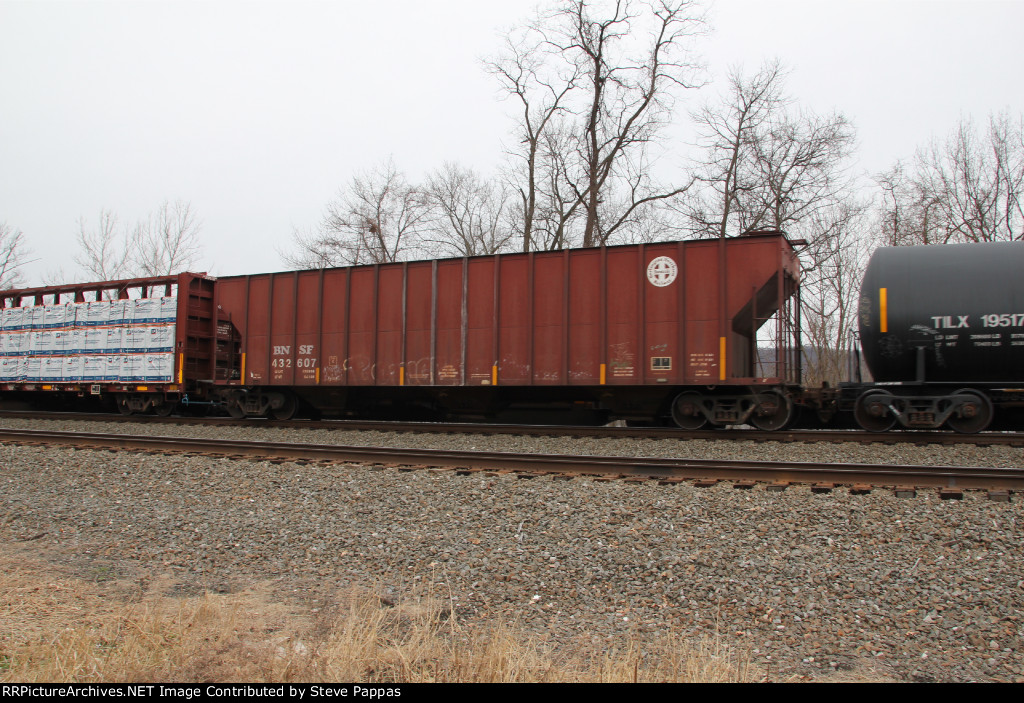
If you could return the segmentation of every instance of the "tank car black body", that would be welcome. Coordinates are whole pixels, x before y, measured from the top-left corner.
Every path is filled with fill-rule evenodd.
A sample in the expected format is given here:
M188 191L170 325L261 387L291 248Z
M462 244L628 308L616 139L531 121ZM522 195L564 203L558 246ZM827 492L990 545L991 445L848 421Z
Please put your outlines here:
M1024 241L935 246L883 247L873 252L864 276L858 310L861 348L871 381L843 385L841 409L852 410L858 425L870 431L883 431L895 427L930 429L945 426L964 433L984 430L999 413L1024 405Z

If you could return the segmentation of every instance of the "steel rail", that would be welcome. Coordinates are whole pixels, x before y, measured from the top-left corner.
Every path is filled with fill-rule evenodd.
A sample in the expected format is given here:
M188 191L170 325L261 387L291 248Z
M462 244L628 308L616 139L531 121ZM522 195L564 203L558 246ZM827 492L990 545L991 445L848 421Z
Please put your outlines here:
M356 462L473 469L507 470L534 473L545 471L627 477L698 479L713 478L717 479L847 484L862 483L887 486L910 485L921 487L955 487L969 489L1024 489L1024 468L920 466L900 466L872 464L646 458L413 449L329 445L133 435L0 429L0 441L169 452L188 452L208 455L336 462Z
M37 411L0 411L0 421L5 417L31 419L86 421L150 424L174 424L234 427L268 427L319 430L469 434L498 434L544 436L599 437L623 437L648 439L705 440L709 441L730 440L765 442L854 442L858 443L972 445L1004 445L1024 447L1024 433L990 432L969 435L938 431L899 431L873 433L857 430L794 430L770 431L735 429L689 431L677 428L537 425L507 424L410 422L354 420L303 420L237 419L222 417L163 417L152 415L137 415L65 413L53 413Z

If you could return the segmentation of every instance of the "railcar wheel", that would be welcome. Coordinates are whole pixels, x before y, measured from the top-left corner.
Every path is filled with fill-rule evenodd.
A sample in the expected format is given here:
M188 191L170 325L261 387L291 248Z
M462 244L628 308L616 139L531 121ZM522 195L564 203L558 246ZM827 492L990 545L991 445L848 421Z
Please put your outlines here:
M994 409L988 397L977 391L970 389L960 389L953 396L962 402L959 410L947 419L947 425L952 429L960 433L970 434L980 432L989 426L994 414Z
M133 413L129 400L127 396L122 395L118 397L116 402L118 410L121 414L127 416Z
M166 402L154 406L154 411L157 416L164 417L169 417L174 411L177 404L173 402Z
M859 426L863 429L870 432L886 432L895 425L897 419L889 406L894 397L892 393L884 390L868 390L857 399L854 411L855 418Z
M707 419L701 407L703 396L699 393L690 391L681 393L673 402L671 410L672 419L681 428L687 430L698 430L706 424Z
M757 406L750 417L751 423L760 430L767 431L776 431L782 429L793 419L793 405L789 398L775 390L763 393L758 393L755 397Z
M272 408L268 411L268 415L273 419L282 421L292 419L296 414L298 407L298 403L294 395L286 392L283 396L282 404L280 408Z
M243 419L247 416L240 397L229 397L224 404L224 407L230 416L235 419Z

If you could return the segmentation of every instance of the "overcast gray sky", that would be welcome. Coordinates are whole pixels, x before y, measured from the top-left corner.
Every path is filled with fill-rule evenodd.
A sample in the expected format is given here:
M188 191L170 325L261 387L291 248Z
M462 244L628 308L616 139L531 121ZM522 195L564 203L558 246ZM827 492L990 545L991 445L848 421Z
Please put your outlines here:
M203 222L204 253L199 268L221 275L285 269L276 251L289 245L294 228L314 227L327 201L358 172L391 157L414 181L446 161L456 161L490 174L499 166L510 124L494 80L483 71L479 60L497 49L501 31L531 15L536 0L475 1L303 2L0 1L0 220L25 233L35 260L26 271L32 283L58 267L78 276L72 258L79 216L95 221L101 207L115 211L124 223L141 218L165 200L188 200ZM697 44L713 83L680 99L682 111L719 90L727 67L738 63L754 70L763 59L777 56L791 68L787 92L815 111L842 111L858 131L857 171L876 173L935 136L944 137L964 115L983 123L991 111L1024 112L1023 2L1015 0L718 0L708 12L714 31ZM687 131L681 127L670 132L669 159L686 154Z

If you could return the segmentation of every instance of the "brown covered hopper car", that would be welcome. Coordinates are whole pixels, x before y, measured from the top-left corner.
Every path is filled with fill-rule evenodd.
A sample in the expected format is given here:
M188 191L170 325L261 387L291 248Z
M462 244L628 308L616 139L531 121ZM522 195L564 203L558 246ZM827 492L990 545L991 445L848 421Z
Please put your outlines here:
M218 327L214 392L232 414L289 417L302 405L330 414L373 412L402 417L419 410L434 415L492 416L503 411L584 408L611 418L654 420L672 418L683 427L749 422L768 429L783 426L793 412L790 393L799 383L798 257L782 233L756 233L736 238L499 255L218 278L213 295ZM773 354L758 350L757 329L772 320Z

